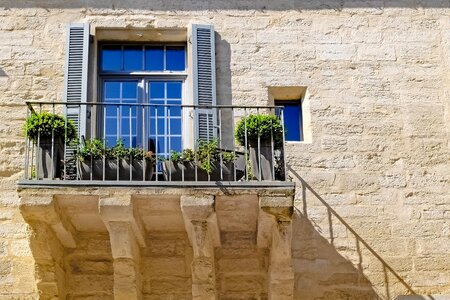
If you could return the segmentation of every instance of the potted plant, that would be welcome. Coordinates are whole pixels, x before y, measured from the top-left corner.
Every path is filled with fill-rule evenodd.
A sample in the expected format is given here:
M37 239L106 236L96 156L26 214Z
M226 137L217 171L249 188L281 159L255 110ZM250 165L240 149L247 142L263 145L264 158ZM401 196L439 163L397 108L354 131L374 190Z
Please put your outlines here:
M107 148L105 144L102 140L98 139L85 140L83 144L77 151L78 165L79 175L82 180L103 180L103 174L105 174L105 180L113 180L116 175L116 170L117 166L116 162L112 160L110 154L111 150Z
M200 141L198 147L195 151L191 149L186 149L181 152L172 151L170 158L164 161L164 175L166 180L177 181L209 181L207 180L216 181L230 181L234 180L235 166L236 157L234 153L230 151L224 151L217 148L217 140L212 140L208 142ZM239 180L243 175L243 170L237 170L236 175L236 180Z
M80 148L77 154L79 165L79 172L82 180L110 180L130 180L143 181L145 171L145 180L150 181L153 175L153 152L146 152L140 148L126 148L120 139L115 146L111 148L107 148L103 141L99 139L86 140L84 146Z
M124 156L121 156L119 163L120 170L119 171L120 180L124 180L143 181L145 178L145 181L149 181L153 178L154 161L154 157L153 152L149 151L145 151L141 148L129 148L124 152Z
M275 160L274 150L281 149L283 137L283 129L280 121L278 117L274 115L267 115L253 114L241 119L236 126L235 135L236 139L241 146L247 147L250 153L250 159L253 176L258 180L275 180L275 175L273 171Z
M207 180L207 174L202 170L196 166L195 161L195 151L191 149L187 148L180 152L176 151L172 151L169 158L163 160L163 172L165 180L170 181L196 181L196 173L197 175L197 180L202 181Z
M77 133L74 123L61 115L48 112L43 112L39 113L33 113L27 118L23 129L24 132L37 148L37 159L36 174L39 179L50 178L57 178L61 177L64 154L64 145L74 142L77 138Z

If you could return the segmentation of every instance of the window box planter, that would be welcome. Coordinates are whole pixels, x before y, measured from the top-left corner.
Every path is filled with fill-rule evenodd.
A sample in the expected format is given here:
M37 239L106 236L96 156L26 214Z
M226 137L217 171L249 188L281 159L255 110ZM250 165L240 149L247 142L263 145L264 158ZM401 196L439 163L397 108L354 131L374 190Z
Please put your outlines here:
M103 160L103 158L96 158L92 159L87 158L82 161L79 161L79 175L82 180L103 180L103 169L104 171L104 180L136 181L143 181L145 172L145 180L150 181L153 175L153 163L148 161L146 162L144 168L144 160L133 159L130 165L130 159L118 159L108 158Z
M212 169L209 178L207 172L203 170L199 167L195 168L195 163L191 162L181 162L163 161L163 169L164 179L167 181L234 181L235 164L232 162L225 162L221 163L217 161L212 163ZM244 174L243 170L236 168L236 181L240 180ZM197 179L196 176L196 171L197 173Z

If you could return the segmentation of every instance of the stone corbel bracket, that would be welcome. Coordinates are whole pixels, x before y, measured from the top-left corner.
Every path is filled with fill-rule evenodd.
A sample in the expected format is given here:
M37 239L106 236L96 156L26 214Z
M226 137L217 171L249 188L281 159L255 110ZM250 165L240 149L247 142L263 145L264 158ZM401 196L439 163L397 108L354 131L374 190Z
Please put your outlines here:
M215 272L215 268L214 247L220 246L220 236L215 209L215 200L214 196L193 196L187 195L180 198L180 204L183 215L186 230L193 249L192 274L192 298L196 300L213 300L217 299Z
M22 195L20 206L21 214L28 223L36 222L42 222L50 226L58 239L63 246L67 248L76 248L76 231L69 219L60 207L54 197L50 195L43 196L29 195Z
M114 272L114 291L115 299L142 299L142 281L140 269L140 248L146 247L144 232L144 228L142 222L137 213L131 196L126 196L100 198L99 203L99 212L109 233L112 254L114 262L113 264Z
M291 242L292 240L292 220L294 208L294 201L293 196L260 196L259 203L260 209L258 219L258 226L257 243L258 247L266 248L270 248L270 261L268 279L268 287L269 299L286 300L293 299L294 285L294 274L292 264Z

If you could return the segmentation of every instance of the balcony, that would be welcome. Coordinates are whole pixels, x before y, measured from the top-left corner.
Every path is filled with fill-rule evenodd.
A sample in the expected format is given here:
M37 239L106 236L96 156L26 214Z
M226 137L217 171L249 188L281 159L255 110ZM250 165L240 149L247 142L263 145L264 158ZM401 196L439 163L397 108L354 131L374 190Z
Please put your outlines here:
M209 106L88 103L53 103L29 102L25 130L26 142L24 178L18 182L21 213L33 232L30 239L30 248L36 260L36 278L42 278L37 287L43 298L90 297L155 298L169 297L176 299L217 299L218 295L228 293L228 282L242 281L252 283L232 292L252 297L275 299L292 299L294 282L291 258L291 248L294 183L285 180L283 110L276 107ZM245 260L258 262L252 272L244 276L220 267L234 257L236 248L242 253L236 263ZM79 283L92 275L85 273L83 264L94 270L97 261L101 261L109 272L96 274L95 287ZM158 288L164 280L170 281L170 290ZM167 245L176 245L177 255L166 249ZM48 270L55 270L65 275L57 276ZM166 274L162 282L159 274ZM88 249L92 243L97 243L95 247ZM156 263L159 267L147 268ZM178 262L174 269L172 261Z
M276 184L285 181L284 136L283 108L273 106L210 106L121 103L103 103L27 102L27 123L24 128L26 141L24 178L20 180L19 185L73 185L106 186L117 185L148 186L209 185L225 184L233 186L248 185L266 185L271 182Z

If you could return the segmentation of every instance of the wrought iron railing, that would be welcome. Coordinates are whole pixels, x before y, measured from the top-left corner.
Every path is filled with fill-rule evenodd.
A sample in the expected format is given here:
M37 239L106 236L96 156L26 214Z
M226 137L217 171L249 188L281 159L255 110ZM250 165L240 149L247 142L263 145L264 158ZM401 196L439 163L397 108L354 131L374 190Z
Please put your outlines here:
M134 181L150 182L155 181L285 181L283 108L274 106L210 106L127 103L123 99L120 103L99 103L27 102L27 123L24 130L26 138L25 161L25 170L24 175L26 180Z

